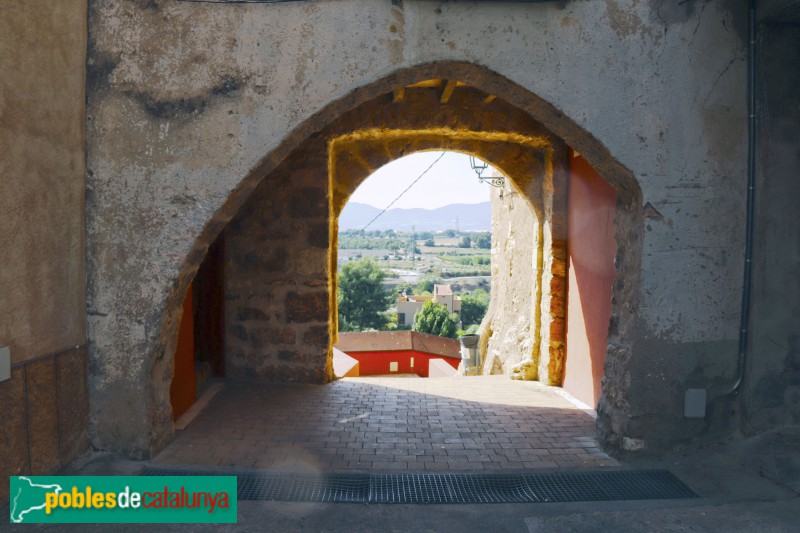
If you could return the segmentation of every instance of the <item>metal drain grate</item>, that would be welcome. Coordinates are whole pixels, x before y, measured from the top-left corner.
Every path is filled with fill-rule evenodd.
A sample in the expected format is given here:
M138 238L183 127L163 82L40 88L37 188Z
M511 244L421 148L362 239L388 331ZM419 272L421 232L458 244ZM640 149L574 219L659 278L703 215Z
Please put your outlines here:
M539 500L529 488L522 475L450 474L373 474L370 478L369 502L392 503L496 503L535 502Z
M365 496L369 491L369 476L354 474L332 474L315 476L309 475L252 474L238 477L238 496L240 500L264 500L344 503L362 503L366 501Z
M484 473L371 474L325 474L319 475L230 471L221 471L148 467L142 475L235 475L238 479L238 499L340 503L433 503L451 504L472 503L531 503L693 498L698 496L670 472L665 470L531 473L490 474Z

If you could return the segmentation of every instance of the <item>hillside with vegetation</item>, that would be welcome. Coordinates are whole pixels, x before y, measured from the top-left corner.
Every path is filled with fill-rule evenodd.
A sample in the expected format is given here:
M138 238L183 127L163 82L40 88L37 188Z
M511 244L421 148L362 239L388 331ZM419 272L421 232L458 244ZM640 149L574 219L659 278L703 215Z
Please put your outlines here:
M420 320L418 324L428 324L431 330L450 337L476 330L488 307L490 296L491 254L491 233L456 231L452 229L437 232L429 231L406 232L393 229L379 230L370 231L346 230L340 232L338 256L339 268L339 299L340 331L390 330L399 328L394 303L398 294L430 295L435 284L449 284L462 301L461 319L457 327L452 327L439 310L429 309L430 316ZM369 321L356 318L360 312L353 309L352 303L364 300L364 294L372 294L377 303L362 302L370 308ZM364 287L364 279L372 279L372 285L380 285L380 292L374 286ZM375 318L377 312L381 318Z

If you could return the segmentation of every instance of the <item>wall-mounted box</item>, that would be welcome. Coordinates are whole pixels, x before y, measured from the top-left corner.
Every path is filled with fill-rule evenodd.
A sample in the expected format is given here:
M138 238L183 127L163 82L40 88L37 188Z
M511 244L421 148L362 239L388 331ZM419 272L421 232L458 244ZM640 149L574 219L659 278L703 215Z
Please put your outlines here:
M10 366L11 368L10 349L8 346L2 346L0 349L0 382L10 379L11 375Z
M706 411L707 393L706 389L687 389L685 396L684 418L705 418Z

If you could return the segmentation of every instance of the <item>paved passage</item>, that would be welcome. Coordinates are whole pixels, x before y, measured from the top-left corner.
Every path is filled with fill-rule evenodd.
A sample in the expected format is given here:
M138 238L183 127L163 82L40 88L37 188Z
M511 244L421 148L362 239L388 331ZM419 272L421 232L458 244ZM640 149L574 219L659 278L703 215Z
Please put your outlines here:
M534 382L513 381L503 375L433 379L411 377L347 378L328 385L297 385L226 382L223 389L185 430L178 431L176 440L154 459L154 463L208 465L288 471L388 471L433 472L546 468L594 468L620 465L598 449L594 435L594 419L553 388Z

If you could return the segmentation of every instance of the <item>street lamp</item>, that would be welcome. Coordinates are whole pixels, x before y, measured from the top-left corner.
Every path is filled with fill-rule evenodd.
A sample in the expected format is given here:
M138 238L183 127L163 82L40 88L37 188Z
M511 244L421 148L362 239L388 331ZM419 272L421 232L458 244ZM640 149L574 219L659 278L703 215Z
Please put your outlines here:
M480 159L470 155L469 158L471 167L477 175L480 182L482 183L486 183L494 187L502 188L504 185L504 177L482 177L482 173L488 168L488 164Z

